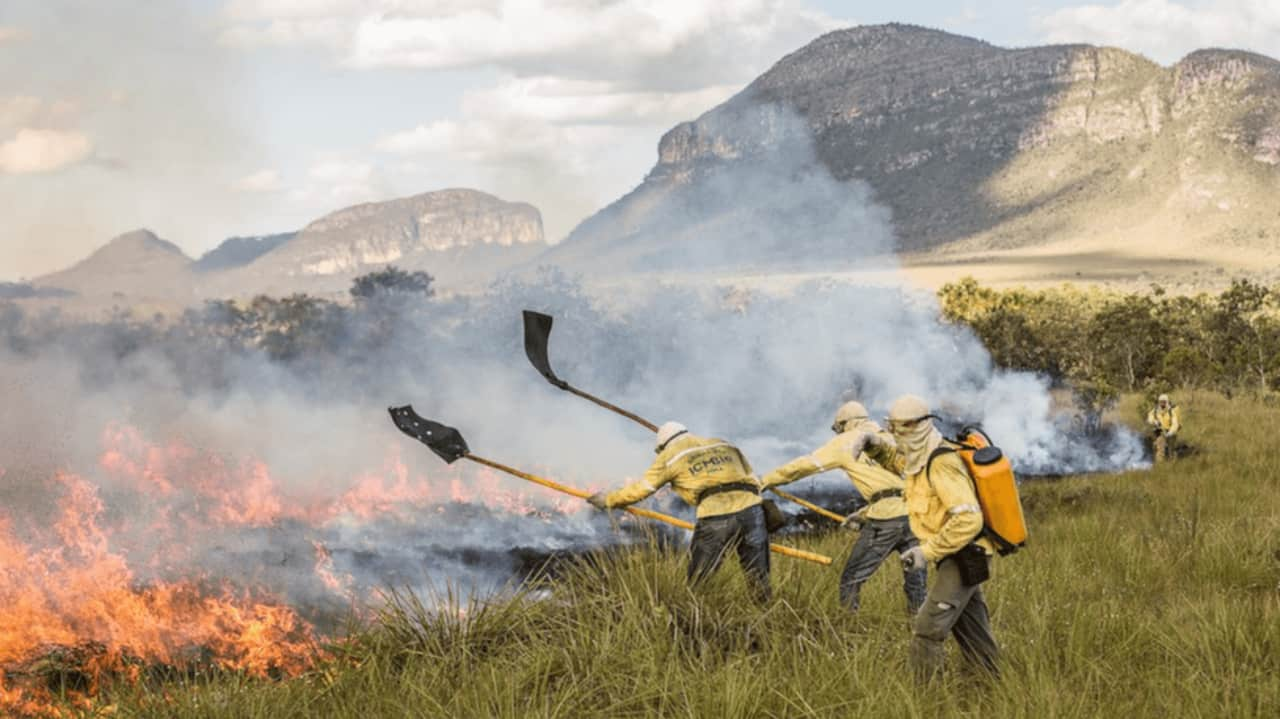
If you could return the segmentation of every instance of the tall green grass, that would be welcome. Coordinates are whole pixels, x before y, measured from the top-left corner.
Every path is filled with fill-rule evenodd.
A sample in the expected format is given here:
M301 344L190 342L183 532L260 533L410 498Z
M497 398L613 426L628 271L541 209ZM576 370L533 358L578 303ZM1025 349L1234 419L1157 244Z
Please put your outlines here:
M855 535L841 530L795 540L794 544L838 557L830 568L774 556L774 600L763 609L749 601L741 572L731 565L695 594L684 585L685 555L655 546L594 554L545 587L487 603L448 597L424 599L393 593L377 619L354 627L350 640L308 675L280 683L223 675L163 684L112 687L105 696L119 716L160 717L801 717L1273 717L1280 713L1280 486L1280 412L1259 402L1198 394L1180 398L1195 456L1146 471L1036 483L1023 488L1033 535L1027 551L998 560L986 589L1004 659L1004 675L991 685L975 684L964 671L952 643L948 675L939 686L924 692L910 681L906 666L909 624L895 560L884 566L865 589L861 613L850 615L837 604L836 581Z

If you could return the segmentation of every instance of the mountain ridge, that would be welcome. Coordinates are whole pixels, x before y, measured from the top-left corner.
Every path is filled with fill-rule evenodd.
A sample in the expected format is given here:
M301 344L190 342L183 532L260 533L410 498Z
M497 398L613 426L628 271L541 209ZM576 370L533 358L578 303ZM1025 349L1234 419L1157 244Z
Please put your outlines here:
M71 267L32 280L33 286L66 290L85 300L104 297L188 303L202 299L296 292L343 293L355 276L395 264L405 269L430 271L443 284L491 274L530 258L545 246L539 210L526 203L510 202L476 190L452 188L378 202L364 203L325 214L298 231L264 236L230 238L194 261L176 245L143 228L117 236Z
M680 198L792 142L789 133L808 134L817 161L838 183L866 183L872 199L890 210L896 252L928 256L984 252L1036 252L1074 247L1086 252L1123 244L1137 256L1159 256L1171 247L1188 254L1209 249L1253 259L1276 251L1275 218L1267 200L1280 186L1280 62L1260 54L1228 49L1198 49L1167 68L1123 49L1077 44L1009 49L937 30L893 24L836 30L785 56L739 93L693 120L678 124L660 138L657 161L637 187L580 224L547 257L579 267L615 264L634 255L626 247L666 242L671 233L660 217L681 208ZM707 239L687 236L667 247L686 251ZM794 116L793 128L778 118Z
M84 259L63 270L31 280L33 287L58 289L82 296L132 296L149 299L160 297L191 297L190 279L192 260L180 247L147 229L138 229L116 236Z
M288 234L229 239L196 261L148 231L128 232L73 266L32 282L89 296L156 295L185 301L260 293L341 293L355 275L391 264L436 274L439 284L476 284L509 270L549 264L599 277L651 272L841 273L873 256L898 255L911 273L925 267L932 287L964 272L1007 284L1039 278L1146 282L1162 273L1191 278L1280 266L1280 79L1280 61L1258 53L1226 48L1197 49L1167 67L1120 48L1075 44L1012 48L920 26L889 24L836 30L788 54L725 102L662 133L655 162L637 186L580 223L563 242L547 245L538 208L461 187L337 209Z

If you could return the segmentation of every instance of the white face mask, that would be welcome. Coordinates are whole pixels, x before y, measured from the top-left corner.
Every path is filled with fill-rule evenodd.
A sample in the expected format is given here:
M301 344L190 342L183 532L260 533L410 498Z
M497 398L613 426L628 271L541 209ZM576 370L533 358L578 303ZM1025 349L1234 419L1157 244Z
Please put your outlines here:
M905 459L904 472L909 475L918 473L923 470L930 454L942 443L942 437L931 420L927 418L910 427L903 427L895 425L891 430Z

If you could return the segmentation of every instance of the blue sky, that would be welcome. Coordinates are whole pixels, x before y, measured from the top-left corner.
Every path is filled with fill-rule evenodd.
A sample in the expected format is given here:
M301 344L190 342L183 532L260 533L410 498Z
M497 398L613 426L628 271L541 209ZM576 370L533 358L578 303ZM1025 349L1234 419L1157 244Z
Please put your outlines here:
M828 30L858 24L898 21L937 27L1009 47L1077 41L1125 47L1167 64L1199 46L1230 46L1280 55L1280 3L1273 0L1102 0L1095 2L838 2L827 0L178 0L167 2L70 0L3 0L0 14L0 281L36 276L80 259L115 234L146 226L196 256L230 235L291 230L342 206L464 185L539 206L553 241L588 214L636 185L653 164L661 132L720 103L783 55Z

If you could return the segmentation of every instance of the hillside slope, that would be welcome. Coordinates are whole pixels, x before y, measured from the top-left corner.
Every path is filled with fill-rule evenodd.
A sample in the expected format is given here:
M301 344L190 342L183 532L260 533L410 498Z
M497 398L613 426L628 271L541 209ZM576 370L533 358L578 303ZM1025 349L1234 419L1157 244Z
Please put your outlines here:
M1059 255L1098 251L1156 258L1177 254L1246 265L1273 254L1280 245L1280 148L1280 63L1264 56L1229 50L1201 50L1166 68L1123 50L1082 45L1005 49L981 41L917 27L884 24L831 32L788 56L724 104L667 132L658 146L658 162L639 187L581 224L548 258L568 264L615 264L618 258L633 260L633 247L664 246L685 252L708 240L706 232L673 236L664 218L687 213L685 200L740 169L787 160L797 143L810 143L816 160L838 182L870 187L869 195L891 212L895 248L907 254L1003 253L1034 250ZM789 241L793 256L815 255L813 264L828 267L856 258L869 245L859 237L849 239L844 253L812 252L803 237ZM728 216L737 212L733 201L696 207L706 215ZM743 193L737 204L759 202L759 193ZM628 264L634 269L653 269L643 257Z
M64 289L76 295L75 304L91 307L105 299L125 304L142 301L158 308L184 306L204 299L301 292L316 294L344 293L354 277L393 264L408 270L426 270L446 286L491 279L509 267L529 259L546 248L539 211L526 203L508 202L476 190L450 189L341 209L312 222L299 232L244 238L230 238L195 262L174 245L143 229L120 236L71 268L36 279L36 287Z
M38 287L62 289L85 298L120 298L129 297L140 300L173 299L190 299L194 297L193 286L192 260L177 245L157 237L151 230L139 229L118 236L72 267L34 280L32 284Z

